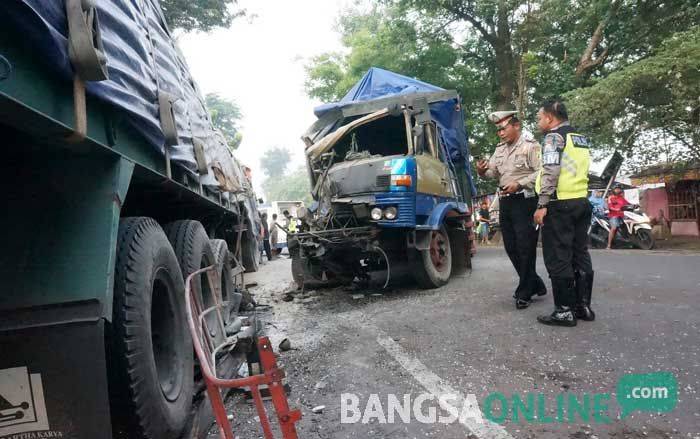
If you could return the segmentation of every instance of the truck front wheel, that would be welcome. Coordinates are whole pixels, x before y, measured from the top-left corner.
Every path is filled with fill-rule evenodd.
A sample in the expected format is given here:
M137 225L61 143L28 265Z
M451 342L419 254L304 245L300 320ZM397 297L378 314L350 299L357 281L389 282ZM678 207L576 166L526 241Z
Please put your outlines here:
M167 439L178 437L186 422L192 401L193 365L193 351L187 327L184 299L184 283L175 253L162 229L153 219L140 217L121 219L119 228L114 279L114 297L113 316L110 335L110 390L116 437L145 437L153 439Z
M441 226L439 230L434 230L430 232L428 249L422 250L414 250L412 254L412 263L414 270L414 277L418 285L422 288L436 288L445 285L449 280L452 270L452 254L449 236L444 226Z

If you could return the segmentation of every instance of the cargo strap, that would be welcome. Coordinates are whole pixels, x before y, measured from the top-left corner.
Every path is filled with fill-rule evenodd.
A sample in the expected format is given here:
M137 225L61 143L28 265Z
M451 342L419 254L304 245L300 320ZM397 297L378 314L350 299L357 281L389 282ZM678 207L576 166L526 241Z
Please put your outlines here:
M85 85L85 81L100 81L108 79L107 61L104 53L97 12L95 8L93 0L66 0L65 4L68 27L68 41L69 57L74 70L73 86L74 106L74 132L67 137L68 142L75 143L84 140L87 133L87 123Z

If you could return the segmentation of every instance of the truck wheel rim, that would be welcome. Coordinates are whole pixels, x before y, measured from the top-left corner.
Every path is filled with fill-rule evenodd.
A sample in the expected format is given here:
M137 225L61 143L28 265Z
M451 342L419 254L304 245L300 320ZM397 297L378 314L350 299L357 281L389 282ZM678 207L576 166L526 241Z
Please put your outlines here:
M430 255L431 261L433 265L436 270L441 272L445 270L447 262L447 252L446 247L447 243L445 238L443 234L439 231L433 231L431 236L430 247Z
M182 382L182 374L179 368L177 348L173 341L176 337L179 331L176 325L175 311L171 296L172 288L168 280L165 270L161 269L156 273L153 284L151 315L151 339L158 381L163 394L168 401L175 401L180 393Z

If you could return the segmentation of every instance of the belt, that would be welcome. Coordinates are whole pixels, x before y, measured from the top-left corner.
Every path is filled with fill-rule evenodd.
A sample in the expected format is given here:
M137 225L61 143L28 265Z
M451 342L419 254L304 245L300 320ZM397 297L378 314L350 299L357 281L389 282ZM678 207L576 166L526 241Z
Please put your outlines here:
M511 194L501 193L499 193L499 197L500 199L511 198L521 198L519 197L528 198L534 196L534 192L526 189L523 189L519 191Z

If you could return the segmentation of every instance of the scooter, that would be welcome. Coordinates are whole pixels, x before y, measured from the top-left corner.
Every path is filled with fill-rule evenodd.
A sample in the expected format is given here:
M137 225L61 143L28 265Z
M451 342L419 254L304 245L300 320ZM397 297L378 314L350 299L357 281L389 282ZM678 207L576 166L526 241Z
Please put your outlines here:
M645 250L649 250L653 248L655 244L655 240L652 234L652 228L650 218L640 210L638 205L632 205L623 207L623 223L618 229L613 242L613 246L618 245L631 245L634 247ZM589 237L592 248L606 248L611 226L608 218L594 215L589 230Z

